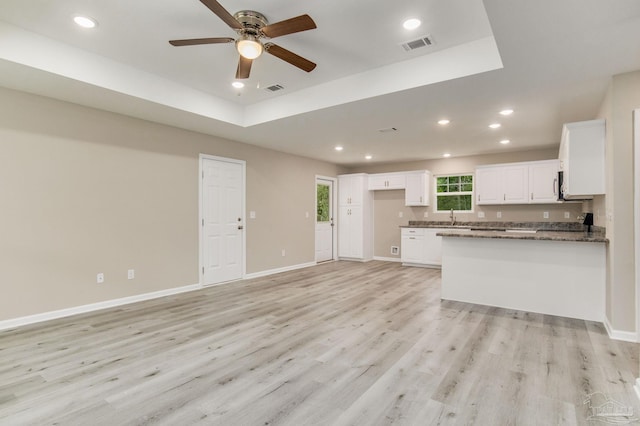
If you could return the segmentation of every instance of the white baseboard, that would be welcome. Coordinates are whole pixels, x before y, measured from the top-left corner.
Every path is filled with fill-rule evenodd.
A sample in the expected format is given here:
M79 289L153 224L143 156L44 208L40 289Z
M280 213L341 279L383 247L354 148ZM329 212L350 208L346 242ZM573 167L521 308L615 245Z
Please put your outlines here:
M638 342L638 336L637 332L633 332L614 330L609 322L608 318L605 317L603 322L606 330L610 338L616 340L631 342L635 343Z
M374 260L380 261L395 262L401 262L401 258L389 257L374 256L373 259Z
M124 305L147 300L198 290L202 288L200 284L191 285L164 290L100 302L59 310L11 319L0 321L0 330L4 330L41 322L70 316Z
M185 286L137 295L69 308L0 321L0 330L5 330L27 325L46 321L100 310L158 298L187 292L205 288L199 284ZM315 261L302 264L254 273L245 275L244 279L248 279L267 276L278 273L300 269L316 265Z
M295 265L279 268L268 270L258 272L245 275L244 279L250 279L263 277L279 273L292 271L318 265L316 262L310 262L308 263Z

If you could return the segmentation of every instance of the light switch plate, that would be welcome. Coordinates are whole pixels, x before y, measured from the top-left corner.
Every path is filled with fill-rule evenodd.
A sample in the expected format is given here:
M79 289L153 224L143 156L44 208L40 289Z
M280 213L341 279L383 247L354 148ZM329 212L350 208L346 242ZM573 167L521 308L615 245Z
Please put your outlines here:
M485 217L485 213L483 212L478 212L478 218L483 218Z
M429 217L429 213L430 212L426 211L424 213L424 218L428 218Z
M250 217L251 219L255 219L256 217L256 212L254 211L250 211Z
M570 212L564 212L564 217L565 219L569 219L571 216L570 217Z
M547 211L543 212L543 218L545 219L549 219L549 212L545 212Z
M403 213L401 210L398 214L398 217L401 218L403 217Z
M497 217L498 219L502 218L502 212L500 211L497 212Z

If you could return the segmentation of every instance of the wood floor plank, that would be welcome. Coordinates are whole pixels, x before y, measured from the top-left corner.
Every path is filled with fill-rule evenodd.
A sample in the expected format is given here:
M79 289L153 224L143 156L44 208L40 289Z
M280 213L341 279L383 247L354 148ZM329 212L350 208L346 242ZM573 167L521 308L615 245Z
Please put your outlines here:
M191 292L0 332L0 425L295 425L587 425L588 407L582 403L589 393L602 392L640 414L640 406L632 388L638 373L638 345L610 340L601 324L518 311L440 300L440 270L403 267L395 262L329 262L310 268L206 288Z

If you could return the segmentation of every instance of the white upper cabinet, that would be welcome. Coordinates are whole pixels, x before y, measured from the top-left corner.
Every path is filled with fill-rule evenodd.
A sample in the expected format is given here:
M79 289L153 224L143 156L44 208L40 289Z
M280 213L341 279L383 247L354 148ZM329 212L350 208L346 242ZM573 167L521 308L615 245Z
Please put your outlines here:
M582 122L564 124L559 154L560 166L563 173L563 190L565 199L586 198L605 193L605 120L593 120Z
M373 174L369 175L369 181L368 190L381 190L404 189L406 188L406 184L405 173L381 173L379 174Z
M476 204L480 205L487 204L502 204L503 200L502 185L502 168L495 166L490 167L482 167L476 168L475 184L476 200Z
M426 171L419 171L415 172L406 172L405 206L428 206L430 193L429 192L430 172Z
M502 168L503 204L525 204L529 202L529 172L528 165L524 164L518 164L516 165L506 166Z
M364 192L367 182L367 174L352 174L350 175L343 175L339 176L339 187L338 191L339 195L339 205L361 205L363 202Z
M558 161L554 160L516 163L481 166L476 169L476 204L481 205L510 204L540 204L557 203L557 193Z
M554 203L558 202L558 182L559 160L550 160L531 163L529 167L529 183L530 203Z

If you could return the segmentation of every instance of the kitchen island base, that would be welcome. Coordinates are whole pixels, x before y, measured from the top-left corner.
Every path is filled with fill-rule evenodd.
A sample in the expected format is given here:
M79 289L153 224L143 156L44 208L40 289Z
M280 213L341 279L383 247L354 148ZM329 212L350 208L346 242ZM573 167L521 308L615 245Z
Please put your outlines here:
M601 322L605 320L605 295L606 265L605 244L564 241L477 238L458 238L443 236L442 275L442 299L458 301Z

